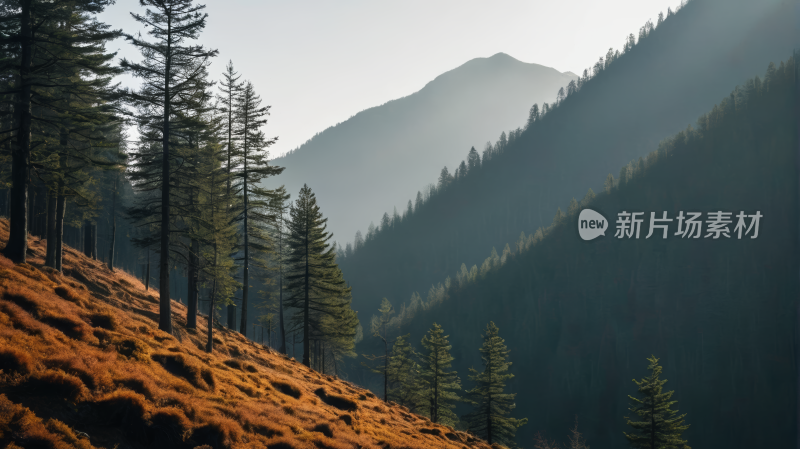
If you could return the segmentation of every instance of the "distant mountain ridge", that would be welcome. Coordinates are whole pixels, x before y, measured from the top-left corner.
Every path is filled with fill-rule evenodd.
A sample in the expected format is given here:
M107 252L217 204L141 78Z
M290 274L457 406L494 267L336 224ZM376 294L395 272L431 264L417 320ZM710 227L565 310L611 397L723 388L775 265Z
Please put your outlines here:
M784 60L800 42L795 29L796 2L769 0L757 3L741 0L693 0L661 23L651 34L607 67L545 117L508 144L505 150L474 174L442 191L387 232L382 231L339 264L353 289L353 308L364 317L376 312L382 297L398 302L407 301L415 291L423 294L436 284L465 266L480 265L493 246L501 254L505 245L551 224L557 209L566 212L571 198L581 199L590 187L599 193L608 174L618 176L621 167L656 149L662 140L697 122L696 118L737 89L748 89L743 84L770 64Z
M371 221L377 222L389 204L401 210L423 185L435 182L442 167L447 165L452 172L473 145L480 150L487 141L494 141L503 132L523 125L532 104L555 101L557 90L578 77L574 74L535 64L521 62L503 52L487 58L477 58L438 76L415 93L360 112L349 119L323 131L290 153L274 160L272 164L287 167L282 175L270 180L271 185L285 184L289 193L295 195L305 182L315 191L324 214L329 218L329 228L340 243L351 241L356 230L364 232Z

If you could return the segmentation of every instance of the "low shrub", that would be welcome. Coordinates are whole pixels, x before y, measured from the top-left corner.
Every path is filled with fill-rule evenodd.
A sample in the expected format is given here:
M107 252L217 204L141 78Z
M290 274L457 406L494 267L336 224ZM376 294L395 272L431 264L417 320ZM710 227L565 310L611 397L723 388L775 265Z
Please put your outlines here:
M225 417L218 416L206 417L206 423L194 429L191 436L192 442L199 445L206 444L216 448L230 448L235 443L239 442L243 433L242 429L237 422Z
M271 383L274 388L285 395L287 395L296 399L299 399L301 395L301 391L298 388L291 384L279 381L272 381Z
M77 377L58 370L47 369L47 370L32 374L26 381L24 385L32 394L55 397L56 398L66 398L74 401L83 395L85 391L85 387L82 381Z
M343 396L330 395L326 392L324 388L319 388L313 392L321 399L327 404L341 410L351 411L357 409L357 403Z
M33 359L25 352L11 348L2 348L0 351L0 369L6 373L12 373L29 374L33 369Z
M64 285L60 285L54 288L54 292L60 297L66 300L79 305L83 305L83 297L77 292L71 288Z
M118 390L106 395L95 401L92 405L98 417L98 421L104 425L122 425L127 430L129 434L135 436L139 439L143 437L147 426L146 415L148 409L146 400L143 395L127 390Z
M94 313L89 316L92 327L98 327L104 329L113 331L117 330L118 326L117 320L115 315L109 311L104 311L100 312Z
M202 367L187 356L182 354L159 353L151 355L151 358L162 366L170 374L184 378L191 384L197 388L209 391L215 389L215 381L212 371Z

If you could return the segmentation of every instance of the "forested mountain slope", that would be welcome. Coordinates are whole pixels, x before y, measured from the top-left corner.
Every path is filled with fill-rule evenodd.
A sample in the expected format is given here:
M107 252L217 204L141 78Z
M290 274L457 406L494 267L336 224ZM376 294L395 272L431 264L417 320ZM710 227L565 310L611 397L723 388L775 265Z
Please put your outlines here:
M561 104L507 145L503 152L436 194L401 220L396 220L339 263L352 286L356 310L375 310L383 296L395 301L407 299L413 291L426 291L431 285L454 273L462 263L479 264L494 245L500 251L507 242L515 241L523 230L527 235L550 222L558 206L565 210L571 198L582 198L589 187L599 192L608 173L618 174L620 166L648 153L663 139L685 128L738 85L762 71L770 61L778 61L790 54L795 40L795 3L787 1L693 0L583 85L579 91L568 96Z
M14 264L0 255L0 446L10 448L236 448L263 448L282 449L378 447L443 448L490 447L472 436L433 423L397 405L384 403L367 390L309 369L298 362L219 326L214 331L214 353L205 353L205 332L186 328L186 307L173 301L174 334L158 331L158 299L135 278L122 270L110 271L107 266L67 247L64 251L64 274L43 266L45 248L42 240L31 237L28 263ZM0 241L8 241L8 220L0 219ZM199 329L207 328L206 316L198 317Z
M697 125L664 141L639 164L591 200L555 220L511 252L451 278L448 283L401 307L389 337L410 333L414 343L435 323L441 324L453 344L454 367L463 378L470 367L481 366L478 349L486 322L496 322L511 352L513 378L509 390L517 394L515 416L529 418L529 424L519 430L517 443L530 446L536 431L552 439L563 436L577 418L591 448L608 449L626 445L624 416L630 416L628 395L637 393L632 379L645 376L648 356L659 357L664 368L665 390L675 390L676 407L691 426L684 434L691 447L794 447L797 418L796 318L798 305L800 258L797 149L798 83L795 61L770 67L765 77L747 82L745 88L730 95L697 121ZM584 206L602 213L610 224L605 236L586 242L579 237L578 213ZM615 238L619 212L644 212L639 237ZM700 237L676 235L680 213L702 212ZM712 235L710 224L716 211L731 212L726 234ZM649 239L650 213L671 218L666 239L658 228ZM739 213L746 214L745 227L737 231ZM752 215L761 214L758 227L752 227Z
M350 239L359 227L365 229L371 220L378 220L382 209L395 205L399 210L421 185L434 181L443 165L453 168L471 146L482 146L489 140L497 139L501 131L519 127L532 104L555 101L557 90L576 78L574 74L561 72L541 65L521 62L503 52L487 58L477 58L438 76L417 92L361 112L347 120L323 131L291 153L271 162L287 168L282 175L268 182L278 185L285 184L288 192L295 196L306 182L317 194L325 207L323 211L330 219L328 226L340 243Z

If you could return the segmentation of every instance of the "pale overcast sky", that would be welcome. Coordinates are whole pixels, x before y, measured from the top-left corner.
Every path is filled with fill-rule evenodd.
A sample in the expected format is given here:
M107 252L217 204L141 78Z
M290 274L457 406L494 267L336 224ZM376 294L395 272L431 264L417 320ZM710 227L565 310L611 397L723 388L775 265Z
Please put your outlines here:
M678 7L681 0L574 0L570 1L542 0L409 0L401 1L349 0L327 1L250 0L206 1L209 16L200 43L220 51L211 68L211 75L218 80L229 58L245 79L251 80L267 105L272 105L272 115L265 131L268 136L279 136L279 142L270 150L273 157L295 148L317 133L365 109L416 92L435 77L472 59L504 52L519 60L578 74L591 65L611 47L620 50L627 34L634 33L650 18L655 23L659 12ZM103 21L132 34L140 30L129 11L144 12L138 0L118 0L100 16ZM137 61L141 56L126 42L120 39L108 48ZM126 77L121 80L125 85L134 86L135 81Z

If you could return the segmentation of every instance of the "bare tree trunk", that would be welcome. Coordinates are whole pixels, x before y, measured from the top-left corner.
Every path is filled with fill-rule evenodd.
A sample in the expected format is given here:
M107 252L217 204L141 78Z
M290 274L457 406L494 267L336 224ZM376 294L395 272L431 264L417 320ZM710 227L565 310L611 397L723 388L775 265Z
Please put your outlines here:
M244 261L243 274L241 318L240 330L246 335L247 313L249 286L249 220L248 187L247 152L247 144L245 139L244 175L243 178L244 224L243 230L244 238Z
M191 244L191 253L189 257L188 288L188 295L187 299L188 303L187 312L187 328L192 329L196 328L197 324L197 319L199 292L198 287L199 269L199 256L200 244L197 239L192 239Z
M46 252L46 256L45 265L52 268L56 269L56 248L57 244L56 231L56 220L58 197L56 189L51 189L48 194L47 215Z
M113 271L114 269L115 240L116 238L116 205L117 201L118 179L119 175L118 174L115 180L112 207L112 225L110 242L109 247L109 253L108 268Z
M32 40L33 34L31 27L31 6L32 0L21 0L20 5L20 46L21 54L19 75L20 91L17 95L15 107L15 121L16 133L11 153L12 157L11 176L12 183L9 214L10 224L10 230L9 239L3 251L4 255L14 262L21 263L26 261L28 229L28 184L31 150L31 127L32 123L31 108L31 86L29 78L31 68L33 44Z
M151 260L149 248L148 246L147 251L147 255L146 274L145 285L146 291L149 291L149 286L151 274L150 273L150 258Z
M283 219L282 210L280 212L278 236L279 254L279 301L278 305L279 311L279 352L284 355L287 354L284 319L283 300L282 296L283 290L282 286L283 278L283 245L284 243L282 239L283 235Z
M206 351L210 353L213 352L213 321L215 308L216 290L216 283L218 282L214 279L210 294L210 307L208 316L207 339ZM216 254L216 244L215 247L215 262L217 257Z
M171 47L173 36L171 16L167 16L167 44L164 76L164 99L162 145L162 178L161 201L160 250L159 272L160 276L159 283L160 306L159 315L159 330L172 334L169 262L170 240L170 134L171 97L170 84L171 78Z
M92 235L91 222L87 219L84 223L83 230L84 234L83 235L83 251L86 256L91 258L92 254L91 245Z
M64 234L64 221L66 205L66 198L63 181L59 181L59 185L58 196L57 201L58 201L56 213L55 238L56 238L55 253L55 267L59 272L63 272L63 248L64 244L63 240Z
M98 253L97 248L97 224L95 223L90 224L91 234L90 248L91 250L91 256L93 260L97 260Z

